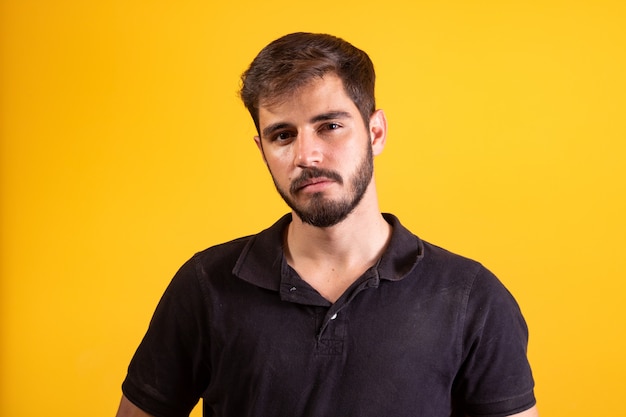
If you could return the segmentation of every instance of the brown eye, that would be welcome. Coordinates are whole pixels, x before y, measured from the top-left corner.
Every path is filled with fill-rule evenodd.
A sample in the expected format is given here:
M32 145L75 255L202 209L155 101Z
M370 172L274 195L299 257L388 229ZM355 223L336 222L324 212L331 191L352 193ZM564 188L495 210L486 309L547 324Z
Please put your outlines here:
M290 132L288 131L284 131L278 133L272 137L272 140L278 142L284 142L288 141L292 139L294 135Z
M333 131L341 128L342 127L340 124L336 123L328 123L324 125L323 125L321 129L323 131Z

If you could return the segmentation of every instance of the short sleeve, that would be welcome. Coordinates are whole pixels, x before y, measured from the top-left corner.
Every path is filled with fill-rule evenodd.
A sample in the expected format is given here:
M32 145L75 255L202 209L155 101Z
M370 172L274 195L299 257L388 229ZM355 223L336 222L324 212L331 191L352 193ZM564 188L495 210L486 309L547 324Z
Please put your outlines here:
M514 298L493 274L482 268L469 289L466 309L463 342L463 364L456 381L457 398L464 404L459 405L470 416L492 417L505 416L521 412L532 407L535 403L533 378L527 356L528 329L518 305Z
M188 416L208 384L209 366L206 362L208 345L206 318L203 294L193 258L179 270L167 288L156 309L148 329L129 366L127 376L122 385L123 393L130 401L141 409L157 417L171 417Z

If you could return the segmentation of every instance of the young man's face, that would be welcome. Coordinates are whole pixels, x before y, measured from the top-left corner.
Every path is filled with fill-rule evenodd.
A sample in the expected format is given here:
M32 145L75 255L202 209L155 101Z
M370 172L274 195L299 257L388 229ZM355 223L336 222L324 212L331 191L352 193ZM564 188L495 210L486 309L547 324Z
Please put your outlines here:
M259 108L259 123L261 136L255 138L270 171L278 192L301 220L317 227L330 227L344 220L361 201L372 181L373 167L373 155L380 152L384 143L384 116L381 111L374 113L368 127L364 122L356 106L346 94L340 79L335 74L328 74L321 78L316 79L279 102L269 104L261 101Z

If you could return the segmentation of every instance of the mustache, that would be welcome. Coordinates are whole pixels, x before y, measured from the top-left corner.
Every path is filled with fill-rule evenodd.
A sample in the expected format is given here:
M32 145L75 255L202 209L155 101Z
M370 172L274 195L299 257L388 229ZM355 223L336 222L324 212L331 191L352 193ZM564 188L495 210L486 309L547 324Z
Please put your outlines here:
M326 178L334 181L340 184L343 184L343 180L340 174L334 171L313 167L304 169L298 177L293 180L290 186L290 191L293 195L301 188L306 185L311 179L318 178Z

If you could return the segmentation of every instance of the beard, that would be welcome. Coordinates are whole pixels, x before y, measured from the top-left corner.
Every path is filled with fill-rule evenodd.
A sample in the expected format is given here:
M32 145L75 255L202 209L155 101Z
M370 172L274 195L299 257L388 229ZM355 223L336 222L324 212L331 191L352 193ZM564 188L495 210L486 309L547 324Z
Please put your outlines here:
M364 157L360 162L353 177L351 178L349 194L343 198L336 200L327 199L322 192L312 194L309 202L300 204L296 202L294 197L302 183L313 178L323 177L333 180L342 186L344 181L340 174L334 171L312 167L304 169L298 178L294 179L288 191L282 189L273 177L276 189L286 203L303 222L316 227L324 228L333 226L344 220L360 203L371 181L373 174L373 153L368 141L367 151Z

